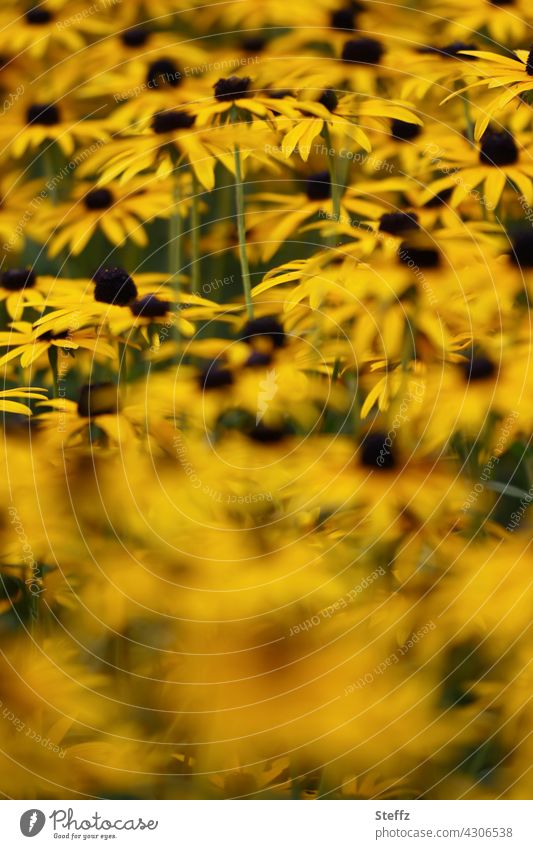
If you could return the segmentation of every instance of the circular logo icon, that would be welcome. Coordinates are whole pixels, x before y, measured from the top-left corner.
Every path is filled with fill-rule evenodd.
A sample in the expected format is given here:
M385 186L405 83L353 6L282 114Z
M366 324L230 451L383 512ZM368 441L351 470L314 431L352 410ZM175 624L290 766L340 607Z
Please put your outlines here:
M35 809L30 809L23 813L20 819L20 829L23 835L27 837L33 837L40 833L44 826L46 821L45 815L41 810Z

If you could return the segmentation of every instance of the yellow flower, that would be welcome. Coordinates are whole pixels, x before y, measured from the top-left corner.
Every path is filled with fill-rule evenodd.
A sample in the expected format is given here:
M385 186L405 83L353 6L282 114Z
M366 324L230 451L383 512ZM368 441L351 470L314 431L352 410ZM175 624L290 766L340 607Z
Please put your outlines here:
M0 277L0 302L5 302L7 313L11 318L19 319L26 308L31 307L41 310L45 305L47 296L54 283L54 279L45 275L37 275L32 268L15 268L6 269Z
M25 404L12 400L15 398L30 399L47 400L46 389L42 389L38 387L21 387L19 388L9 389L0 391L0 410L5 413L16 413L28 416L32 415L31 409Z
M476 33L486 28L493 39L499 44L518 43L527 37L533 18L528 0L513 0L512 4L504 3L488 3L484 0L429 0L428 9L442 20L444 29L453 37L464 38L466 31Z
M354 117L353 99L347 95L338 99L336 92L331 89L325 89L317 101L300 101L298 105L302 116L296 120L287 119L287 124L292 128L283 136L282 150L286 158L289 158L296 148L303 161L307 161L310 155L312 143L316 137L328 130L335 131L360 145L365 151L370 151L371 147L370 142L365 132L350 119Z
M488 210L494 210L500 201L508 182L516 187L528 202L533 200L533 165L527 145L523 145L506 129L488 129L485 132L479 144L473 145L465 138L458 135L445 137L440 147L434 147L434 165L446 174L430 182L422 198L422 202L429 200L431 196L453 187L449 203L452 207L456 207L478 187L484 204Z
M533 90L533 58L532 51L522 50L513 51L516 58L487 51L479 51L471 49L464 49L460 53L480 60L473 65L472 75L480 79L476 82L472 83L455 94L462 94L485 85L489 91L505 88L503 92L499 91L496 97L484 106L476 121L475 128L475 140L481 139L493 117L503 110L515 97L520 101L523 96Z
M0 332L0 348L9 347L9 351L0 357L0 365L4 365L19 357L22 368L27 368L38 362L41 357L52 349L61 349L65 355L73 357L73 352L82 349L90 351L94 354L113 359L116 357L116 351L105 339L96 334L92 328L83 328L70 329L55 332L42 326L35 327L29 322L21 321L11 322L9 331Z
M208 129L195 129L195 115L183 109L173 109L155 113L150 127L115 136L112 142L96 151L84 164L81 170L82 175L89 173L99 173L98 184L105 185L118 179L123 186L143 172L151 170L157 180L171 175L179 164L184 162L190 165L202 186L209 191L214 187L214 172L217 156L223 152L213 141L212 134Z
M199 126L222 123L229 118L235 121L261 119L266 120L278 115L289 117L297 117L298 113L291 97L276 97L274 93L254 87L254 81L248 76L233 75L228 77L222 77L213 83L213 95L204 105L200 104L196 106Z
M40 58L53 49L60 50L63 54L77 51L83 48L85 41L80 32L80 28L75 24L69 25L68 20L73 12L66 10L57 13L53 3L41 2L28 9L21 15L16 7L9 11L4 8L0 16L0 49L7 50L11 53L27 52L31 57Z
M171 212L172 199L171 186L160 182L153 183L144 179L131 180L127 185L109 184L100 188L91 183L79 182L68 201L40 211L36 219L34 228L47 248L49 257L55 257L65 248L75 257L82 252L97 232L102 232L112 244L119 246L130 240L140 247L148 246L148 237L143 225L157 217L167 218Z
M46 438L52 445L81 445L100 440L126 445L134 443L138 437L137 425L142 425L142 417L139 422L135 411L127 406L122 408L120 393L118 387L112 383L83 385L77 403L65 397L51 399L45 402L45 406L52 408L53 412L41 413L38 418L39 427L46 434Z
M95 151L109 139L109 132L102 121L90 118L79 120L67 102L43 100L31 102L27 100L21 105L18 101L4 118L0 131L0 142L4 151L8 152L10 156L17 159L27 154L35 155L37 150L45 144L49 146L56 145L65 156L71 157L79 144L92 144ZM51 181L49 191L53 191L72 171L77 162L63 166L50 176Z

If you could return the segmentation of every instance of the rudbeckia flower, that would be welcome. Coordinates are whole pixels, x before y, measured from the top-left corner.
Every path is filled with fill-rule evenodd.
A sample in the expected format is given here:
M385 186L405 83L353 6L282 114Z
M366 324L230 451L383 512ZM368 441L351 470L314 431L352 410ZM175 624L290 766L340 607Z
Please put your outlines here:
M408 67L412 57L412 53L408 41L386 35L382 37L379 32L364 33L356 31L354 34L346 33L347 38L337 49L337 55L333 58L321 56L319 60L315 58L301 60L298 77L313 89L328 88L361 92L366 96L374 97L380 95L388 80L392 77L397 78L399 68Z
M20 401L13 399L30 399L47 400L46 389L42 389L38 387L21 387L17 388L0 390L0 411L4 413L13 413L31 416L32 414L30 407Z
M54 282L54 278L43 275L37 275L32 268L7 268L0 276L0 302L5 302L6 309L9 316L14 319L19 319L26 308L31 307L41 310L45 305L47 296Z
M172 205L172 194L170 186L159 181L152 183L142 179L129 181L127 186L114 183L99 187L87 182L80 181L72 193L68 202L58 204L46 210L41 208L35 223L35 228L44 244L50 257L55 257L65 248L73 256L81 254L96 233L102 232L113 245L121 246L129 240L140 247L148 246L148 237L144 225L156 218L168 218Z
M265 763L251 765L230 767L226 770L210 777L209 782L213 789L215 798L229 799L264 798L288 798L291 790L290 771L290 760L286 758L276 758ZM185 764L190 764L190 759L181 754L173 756ZM309 792L302 798L314 798L313 794Z
M491 37L499 44L516 44L527 38L533 18L528 0L503 0L503 2L486 2L486 0L430 0L428 7L432 14L438 15L443 22L444 27L451 37L464 38L466 32L478 33L486 29Z
M354 117L354 109L352 97L345 95L339 99L335 91L326 88L317 101L299 102L301 118L295 121L287 121L294 126L283 136L282 149L285 157L289 158L296 148L304 161L308 160L312 143L319 135L329 130L338 132L357 144L365 150L370 151L371 147L370 142L365 132L350 119Z
M83 96L91 94L102 97L111 92L120 99L120 92L126 93L138 83L142 86L137 95L164 88L165 77L163 73L157 79L158 62L160 70L164 71L163 61L167 62L167 81L170 87L176 89L186 78L185 67L201 65L207 61L208 54L197 42L184 38L180 41L175 33L158 30L157 23L151 23L148 19L143 23L136 23L131 26L115 27L113 33L88 47L85 52L84 62L93 72L83 88ZM158 17L152 9L151 15L154 20ZM110 83L111 79L117 87L111 88ZM122 12L117 6L115 12ZM179 53L179 63L175 65Z
M126 309L108 311L105 317L105 322L113 334L128 334L127 340L136 341L136 330L140 330L140 336L150 347L150 360L154 362L176 357L180 345L173 339L175 327L179 335L186 338L193 337L199 324L217 319L224 321L228 311L228 307L190 293L185 292L178 294L163 286L157 290L136 298L128 304Z
M507 285L517 299L527 293L527 297L523 298L524 306L528 306L528 299L532 297L533 277L532 273L533 265L533 233L528 225L522 225L513 235L503 250L503 254L500 258L500 266L498 270L505 278Z
M358 447L344 442L329 446L321 456L320 461L310 471L304 490L308 497L299 497L301 504L306 503L308 509L317 503L316 492L324 511L336 515L341 530L350 528L361 540L370 538L384 540L402 539L407 527L417 529L423 536L436 522L453 523L464 499L467 484L457 479L455 472L449 464L429 459L402 439L402 431L396 432L392 438L390 431L393 415L362 435ZM328 471L319 488L317 476L323 464L327 464Z
M153 114L150 127L135 132L117 135L110 144L98 150L84 164L81 170L82 175L96 172L100 175L99 184L105 185L118 179L120 183L125 184L143 172L151 170L157 180L171 175L180 163L189 163L201 185L209 192L214 186L214 171L217 157L222 151L217 147L210 131L206 129L197 129L195 115L183 109L172 109Z
M153 294L166 303L171 299L168 275L157 273L146 273L136 274L134 279L124 267L103 265L95 271L92 280L84 279L78 280L54 281L47 300L47 306L54 308L35 321L35 328L56 334L92 324L96 326L113 327L115 322L121 323L125 321L124 326L129 326L132 314L129 309L138 301Z
M530 545L525 539L509 541L501 540L480 541L478 546L465 546L457 568L451 571L439 585L437 595L451 620L455 640L463 644L478 637L481 630L485 650L495 657L500 657L511 648L515 651L529 639L530 619L528 612L533 601L530 583L527 578L527 571L522 568L530 553ZM468 610L464 602L466 594L471 592L475 585L477 602L474 610Z
M293 104L291 97L276 97L274 93L256 87L251 77L238 75L233 75L226 77L221 77L212 84L212 96L203 103L197 104L198 125L203 127L210 124L216 125L224 122L229 119L252 121L258 118L264 120L271 119L277 115L292 116L297 117L298 113Z
M517 50L513 51L515 59L509 56L486 51L463 48L460 53L466 58L471 57L478 60L475 64L472 75L480 79L461 89L456 94L461 95L474 89L485 86L490 92L495 89L505 89L483 106L475 125L475 139L480 140L494 116L498 115L515 98L519 101L533 89L533 50Z
M532 408L531 301L533 290L532 60L528 34L533 15L527 0L383 0L240 0L205 5L205 0L4 0L0 13L0 247L0 366L3 371L0 494L5 510L0 548L0 795L24 798L159 798L348 799L526 798L531 760L528 655Z
M180 367L181 380L169 394L162 378L152 380L154 396L164 403L165 408L174 410L173 417L190 424L201 431L214 429L218 422L222 428L231 411L242 418L246 432L258 442L275 442L283 439L287 432L284 426L306 428L317 426L326 404L339 408L343 402L342 393L332 390L320 373L321 359L312 344L291 334L287 341L281 324L275 323L276 329L271 329L272 322L267 316L254 319L242 329L243 340L235 343L221 341L210 345L212 358L204 363L199 371L187 365ZM198 355L202 345L195 345L193 340L190 346L191 352ZM189 347L186 343L183 351L187 354Z
M207 54L196 42L184 41L176 45L175 36L153 35L157 43L145 49L137 47L134 51L121 40L116 52L110 52L111 45L106 41L93 47L89 54L89 61L94 69L91 79L76 92L80 101L94 100L107 106L111 102L117 106L109 117L116 131L134 129L139 121L149 119L155 112L185 108L200 101L207 93L206 86L193 71L204 66L207 61ZM122 32L121 39L133 42L146 36L147 31L140 27ZM101 54L110 58L104 60L103 67L100 61ZM117 60L117 53L119 57L126 52L123 61ZM179 57L175 52L179 46Z
M287 8L283 0L266 0L259 6L246 9L240 6L231 5L227 7L220 8L216 6L205 11L210 20L221 21L231 30L235 29L241 30L243 22L249 28L262 30L268 26L291 27L291 28L308 25L315 26L325 25L333 11L339 6L338 0L320 0L310 9L298 6L292 9ZM194 6L191 10L191 18L194 18Z
M403 211L389 211L385 206L377 219L360 222L364 227L368 228L368 236L361 227L351 228L349 232L359 238L359 244L361 248L361 254L371 254L379 246L392 255L397 254L403 241L410 232L418 230L420 226L418 216L413 210Z
M402 97L422 99L440 88L449 91L457 80L475 76L475 71L471 67L474 62L474 55L467 52L476 50L476 44L457 39L446 43L422 45L416 48L417 57L413 57L411 64L412 76L402 84Z
M440 177L429 183L426 192L422 197L422 203L446 189L454 187L449 202L452 207L457 206L479 187L485 206L492 211L499 203L507 184L514 185L526 199L533 200L533 164L528 146L524 146L506 129L494 129L488 128L479 143L475 146L462 136L458 135L443 139L441 147L435 155L435 165L442 171L446 172L447 176Z
M423 416L423 438L429 450L448 444L454 433L461 433L474 440L485 437L490 430L494 417L505 419L512 415L512 434L519 428L528 429L531 417L526 400L531 390L532 370L521 345L514 348L510 345L502 350L498 350L498 340L492 340L493 350L468 352L454 357L455 363L432 367L424 378L425 390L425 402L430 413L429 417Z
M279 246L292 235L298 233L305 223L318 216L318 221L312 222L317 229L341 231L354 219L358 217L362 219L380 214L381 206L378 200L379 194L398 191L406 187L406 182L400 178L392 178L377 185L375 193L367 191L369 184L365 182L362 186L348 187L340 199L340 212L337 216L332 197L332 182L329 168L306 174L298 173L297 178L297 185L303 183L303 190L286 194L274 191L262 192L250 197L251 205L247 222L250 229L250 241L259 244L262 258L267 261L275 254ZM263 204L274 205L275 209L270 209ZM277 185L272 181L272 189Z
M33 216L28 212L41 190L41 181L37 180L25 183L18 172L3 176L0 180L0 244L5 254L20 255L29 234L36 238L33 230Z
M60 349L67 355L80 349L85 349L106 358L116 359L116 351L105 339L95 333L92 328L83 328L72 330L60 331L56 333L41 326L35 328L29 322L17 321L10 324L11 330L0 332L0 348L9 347L9 351L0 357L0 366L20 357L21 367L28 368L35 362L38 369L38 360L52 348Z
M0 15L0 49L15 53L24 52L35 58L41 58L51 50L55 48L64 54L77 51L83 48L85 41L80 32L79 26L73 25L63 25L64 21L71 17L73 11L59 11L55 9L53 3L45 2L40 2L29 8L21 15L16 7L11 10L4 9Z
M50 399L43 403L54 411L41 413L38 418L40 428L46 433L46 438L55 444L82 445L100 438L113 444L133 444L137 439L136 424L142 424L132 407L122 406L120 391L117 385L109 382L85 384L81 389L77 403L65 397ZM102 436L98 437L95 427L99 429Z
M104 122L94 119L81 119L75 115L69 104L61 101L40 100L32 102L26 99L23 104L16 103L9 112L0 129L0 143L4 152L14 158L19 158L28 153L35 155L41 145L56 145L65 156L70 158L79 144L93 143L95 151L109 139L109 132L105 128ZM73 164L62 175L59 168L57 174L52 175L59 185L73 169Z

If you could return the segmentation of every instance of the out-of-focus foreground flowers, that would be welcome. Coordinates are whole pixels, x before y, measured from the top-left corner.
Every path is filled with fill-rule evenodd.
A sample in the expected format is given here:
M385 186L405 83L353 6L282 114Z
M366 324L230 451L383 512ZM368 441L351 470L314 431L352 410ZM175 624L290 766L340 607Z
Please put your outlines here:
M13 798L526 798L531 791L531 538L533 390L530 301L533 296L533 17L529 3L499 4L471 0L388 2L242 0L214 5L182 0L46 0L33 8L11 0L0 9L2 112L0 132L0 308L2 541L0 551L0 792Z

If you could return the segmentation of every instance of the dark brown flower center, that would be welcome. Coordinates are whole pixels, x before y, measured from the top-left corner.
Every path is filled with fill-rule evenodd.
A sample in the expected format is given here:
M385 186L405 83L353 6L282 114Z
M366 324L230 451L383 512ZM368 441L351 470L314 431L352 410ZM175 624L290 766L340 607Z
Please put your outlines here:
M163 134L175 131L181 129L187 129L193 126L195 122L195 116L183 111L171 110L157 112L153 117L151 126L153 131L157 134Z
M26 120L27 124L32 125L53 126L59 124L61 120L59 109L55 104L34 104L29 106L26 113Z
M314 174L309 177L306 182L306 193L309 200L313 201L322 200L328 200L331 196L331 184L329 172L326 170Z
M418 218L416 213L395 212L383 214L380 220L379 229L382 232L388 233L392 235L397 235L418 228Z
M418 124L406 122L398 119L393 119L391 122L391 134L397 141L409 141L415 139L420 135L422 128Z
M497 369L496 365L486 356L478 355L480 356L475 356L468 362L464 363L463 368L465 378L467 382L473 382L485 380L491 377L496 373Z
M146 76L146 81L149 88L159 88L167 86L171 88L177 87L182 82L182 74L172 60L163 58L154 61L149 67Z
M133 315L148 318L153 318L164 317L168 312L171 306L170 302L160 299L154 294L150 294L130 304L130 309Z
M53 17L52 13L41 7L35 7L26 12L25 16L26 22L32 25L43 25L52 21Z
M37 279L35 273L32 269L7 269L2 275L2 287L10 291L19 291L28 288L34 288Z
M374 65L379 64L384 52L383 45L378 41L374 39L366 37L347 41L344 45L341 56L343 61L364 64L369 64Z
M361 463L363 466L375 469L392 469L396 464L395 458L392 452L392 444L386 433L382 432L374 432L366 436L361 447Z
M501 166L511 165L517 162L519 154L514 138L507 130L497 131L488 129L482 137L479 158L481 163L496 167Z
M513 263L522 268L533 268L533 231L529 226L516 234L513 240L513 248L510 255Z
M287 435L286 431L282 428L270 427L261 422L247 432L247 436L254 441L259 443L268 444L278 443L284 439Z
M411 268L428 269L439 268L441 259L438 249L422 246L414 246L402 244L398 256L401 262L407 265Z
M246 323L242 331L240 338L248 343L252 342L259 337L268 337L275 348L280 348L284 346L286 341L285 332L283 326L276 317L271 315L251 319Z
M106 188L99 189L95 189L87 193L84 199L85 207L89 210L101 210L110 208L114 202L114 198L112 192Z
M141 26L133 27L123 32L121 36L121 40L124 45L125 46L134 48L144 46L148 41L151 35L148 29Z
M331 112L335 112L334 111L338 105L338 98L334 90L330 89L325 89L320 97L318 102L324 106Z
M233 373L228 369L223 367L216 361L198 375L198 380L200 388L204 390L208 390L222 388L233 384Z
M219 101L230 101L250 97L251 93L249 89L251 82L251 78L247 77L241 78L237 76L231 76L231 77L219 79L214 86L215 98Z
M102 268L97 271L93 278L95 284L94 297L96 301L121 306L127 306L138 297L137 287L125 269L118 267L111 268Z
M242 44L242 48L245 52L250 53L260 53L264 49L267 42L265 38L259 35L256 35L243 39Z
M345 30L351 30L355 29L356 15L361 9L361 4L354 1L351 5L345 6L337 10L332 11L330 15L330 26L332 29Z

